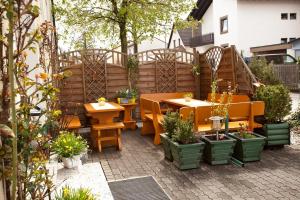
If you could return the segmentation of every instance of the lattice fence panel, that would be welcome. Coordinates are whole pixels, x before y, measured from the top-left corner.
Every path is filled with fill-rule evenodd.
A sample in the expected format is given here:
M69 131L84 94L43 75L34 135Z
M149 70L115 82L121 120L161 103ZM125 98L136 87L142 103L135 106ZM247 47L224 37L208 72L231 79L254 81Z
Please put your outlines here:
M107 90L106 61L106 54L83 54L84 73L85 95L85 102L95 102L97 98L102 97L106 97Z
M157 54L156 57L157 58L156 65L156 82L157 92L176 92L177 90L177 77L176 58L176 54L172 52L171 52L167 54Z

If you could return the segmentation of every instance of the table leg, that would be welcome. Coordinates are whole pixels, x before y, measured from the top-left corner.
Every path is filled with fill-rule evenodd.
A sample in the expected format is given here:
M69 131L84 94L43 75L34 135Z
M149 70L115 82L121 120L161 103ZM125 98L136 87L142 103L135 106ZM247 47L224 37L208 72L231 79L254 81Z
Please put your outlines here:
M125 129L130 129L135 130L137 128L136 123L136 121L132 119L132 110L136 107L134 106L125 106L124 115L124 120L123 120L125 127L124 129L127 130Z

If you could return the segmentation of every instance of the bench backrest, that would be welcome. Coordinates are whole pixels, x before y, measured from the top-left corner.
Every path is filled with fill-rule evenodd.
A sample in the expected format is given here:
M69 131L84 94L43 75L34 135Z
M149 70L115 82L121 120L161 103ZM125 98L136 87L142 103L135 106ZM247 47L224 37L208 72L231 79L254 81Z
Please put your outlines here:
M140 101L140 105L141 119L144 119L145 118L145 114L148 113L152 113L153 105L153 101L148 99L141 98Z
M210 123L209 117L210 118L211 116L212 106L208 105L206 106L200 106L196 108L195 117L195 125L206 124Z
M252 108L253 116L257 116L264 115L265 111L265 102L263 101L253 101L252 104Z
M250 102L250 100L249 96L245 95L232 95L232 101L231 101L232 103L245 102ZM216 102L220 102L219 101L221 97L221 94L219 93L217 93L215 99L216 97ZM209 93L208 96L208 101L211 101L211 93ZM227 95L225 95L225 103L227 100Z
M176 93L161 93L145 94L141 94L140 96L141 100L143 97L143 99L147 99L160 102L165 99L172 99L179 98L183 98L186 93L187 92L180 92Z
M236 117L237 118L249 118L251 115L251 102L242 102L240 103L231 103L229 106L228 110L228 114L230 118Z

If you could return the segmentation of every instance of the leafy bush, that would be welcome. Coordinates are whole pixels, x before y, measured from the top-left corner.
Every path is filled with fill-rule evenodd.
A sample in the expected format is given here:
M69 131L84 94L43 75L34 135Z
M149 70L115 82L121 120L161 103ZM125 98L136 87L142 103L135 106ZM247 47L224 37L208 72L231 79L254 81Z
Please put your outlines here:
M193 127L193 121L191 120L178 120L177 127L177 128L174 133L173 138L172 136L173 141L177 142L181 144L189 144L194 143L196 142L196 138L194 134Z
M175 131L177 128L178 121L180 120L180 117L178 112L172 112L168 111L166 114L166 116L164 118L163 123L162 125L169 138L172 138L173 134L174 136Z
M128 89L122 89L118 91L117 92L116 97L121 98L126 98L130 99L133 98L137 98L138 94L137 90L135 89L130 89L132 90Z
M254 57L249 64L249 66L252 72L258 79L258 80L264 84L271 85L276 85L281 83L277 76L274 73L272 64L268 64L266 59L264 58L262 58Z
M268 123L273 123L282 122L285 116L286 116L290 113L291 109L291 98L289 94L289 90L287 88L280 84L281 85L272 85L262 86L258 88L256 92L254 97L256 100L260 100L265 102L265 117Z
M87 142L80 136L75 136L74 133L66 132L68 131L65 131L61 132L57 139L54 142L52 146L52 148L56 154L57 153L59 156L63 157L68 158L72 157L76 155L79 155L85 151L88 147Z
M61 194L56 195L55 198L57 200L96 200L96 197L92 194L90 190L85 188L74 189L69 187L70 186L66 186L64 187L63 187L60 193Z
M291 128L298 127L300 126L300 106L299 104L297 110L293 113L292 114L289 118L288 121L291 127Z

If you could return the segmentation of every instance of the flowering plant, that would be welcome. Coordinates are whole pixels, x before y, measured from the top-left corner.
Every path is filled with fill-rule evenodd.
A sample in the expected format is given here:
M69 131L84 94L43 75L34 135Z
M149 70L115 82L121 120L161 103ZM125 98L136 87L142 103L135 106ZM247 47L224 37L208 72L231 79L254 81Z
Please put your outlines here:
M102 97L101 97L96 100L100 103L101 102L105 102L106 100L106 98Z
M252 134L252 132L250 131L248 126L242 123L239 123L240 128L239 129L238 133L237 133L240 138L246 139L255 138L256 136Z
M185 93L184 95L185 99L186 97L191 98L193 98L193 93L189 92L190 93Z
M82 188L75 189L68 187L70 186L66 186L64 187L63 187L60 194L56 195L55 199L58 200L70 200L79 199L90 200L94 200L97 198L92 194L90 189Z
M56 154L57 153L60 156L66 158L70 158L74 156L79 155L85 151L88 147L86 140L85 140L80 136L75 136L74 133L69 132L65 131L62 131L58 137L54 142L52 145L52 148Z

